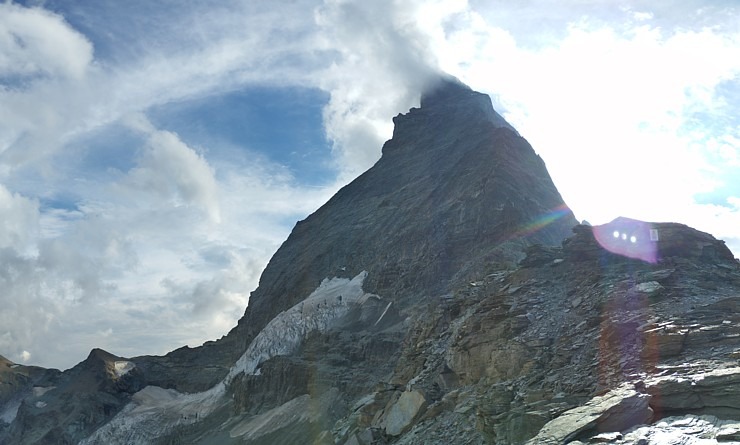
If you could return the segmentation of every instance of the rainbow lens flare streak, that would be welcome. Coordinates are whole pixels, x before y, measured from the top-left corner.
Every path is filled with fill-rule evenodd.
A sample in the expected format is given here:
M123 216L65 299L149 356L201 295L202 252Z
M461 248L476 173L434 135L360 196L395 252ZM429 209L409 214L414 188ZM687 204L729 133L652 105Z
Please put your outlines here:
M609 223L593 227L592 231L595 239L601 247L610 252L619 255L652 263L657 263L659 258L658 252L659 232L651 223L620 217ZM570 208L563 204L539 216L514 232L507 240L532 234L570 213Z
M526 236L534 233L570 213L570 209L564 204L555 208L550 211L539 216L532 221L526 224L512 234L508 239L512 239L517 237Z

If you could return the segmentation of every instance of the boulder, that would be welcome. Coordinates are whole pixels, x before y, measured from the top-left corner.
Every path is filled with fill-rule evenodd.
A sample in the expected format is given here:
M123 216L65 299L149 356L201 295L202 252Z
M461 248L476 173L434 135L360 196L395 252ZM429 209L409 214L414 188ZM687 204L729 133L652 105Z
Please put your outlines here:
M653 418L653 412L649 405L650 395L639 393L629 384L625 384L616 389L611 391L604 395L595 397L584 405L567 411L546 424L534 438L526 443L531 445L562 444L590 433L609 432L618 432L640 424L648 423Z
M726 418L740 418L740 367L731 367L685 376L677 376L671 375L653 378L646 383L646 391L653 396L652 404L656 412L700 412Z
M415 390L403 392L395 404L393 404L385 420L385 429L386 433L392 436L398 436L408 429L426 406L427 402L423 394L418 391Z
M640 293L648 295L655 295L663 289L662 285L656 281L647 281L649 282L640 283L635 286L634 290Z

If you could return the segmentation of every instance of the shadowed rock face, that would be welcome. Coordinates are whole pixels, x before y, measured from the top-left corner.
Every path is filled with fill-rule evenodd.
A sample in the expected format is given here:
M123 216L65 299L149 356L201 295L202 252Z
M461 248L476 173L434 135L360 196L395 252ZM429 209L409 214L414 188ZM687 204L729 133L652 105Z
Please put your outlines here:
M279 312L291 306L311 292L325 277L352 277L366 269L365 291L399 300L447 291L451 285L486 261L520 260L522 247L533 243L559 245L576 221L555 187L542 160L525 140L493 109L489 96L474 91L454 80L441 80L421 100L421 107L395 117L393 138L385 143L382 157L373 167L337 193L329 202L296 226L287 240L272 258L261 278L259 288L251 295L249 308L239 331L250 332L263 326ZM252 335L239 333L250 342Z
M49 371L44 378L35 381L31 392L27 394L19 408L14 422L9 425L6 438L0 437L0 442L5 443L32 444L59 444L76 443L87 436L117 413L128 401L131 395L143 388L141 375L132 362L95 348L85 360L65 372ZM13 368L22 369L26 367Z

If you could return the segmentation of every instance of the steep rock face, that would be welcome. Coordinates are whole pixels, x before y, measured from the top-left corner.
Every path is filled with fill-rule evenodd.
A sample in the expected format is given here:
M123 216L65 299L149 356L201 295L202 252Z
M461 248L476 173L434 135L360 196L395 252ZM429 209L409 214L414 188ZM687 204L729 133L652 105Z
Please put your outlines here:
M522 247L534 243L558 245L576 222L551 180L543 162L527 142L493 110L489 96L473 91L456 81L444 79L422 98L420 108L394 118L394 137L383 146L383 155L376 165L338 192L329 202L296 226L290 236L273 257L262 275L258 289L253 292L247 312L233 335L241 337L245 346L268 321L310 292L326 277L341 276L351 277L363 270L367 270L366 291L397 300L446 291L458 279L470 273L484 261L510 261L520 259Z
M89 355L87 359L63 373L54 373L33 387L33 392L22 400L15 419L8 429L5 439L7 443L28 444L74 444L87 436L117 413L128 401L131 395L143 388L140 374L133 363L96 348Z
M198 348L181 348L162 357L148 356L129 358L119 357L99 349L92 350L86 360L64 372L14 364L4 359L0 360L0 443L23 444L50 444L77 443L107 422L129 403L137 392L148 385L175 393L204 391L219 383L239 356L239 351L229 352L210 342Z
M15 420L22 404L25 399L32 399L42 396L49 388L53 388L59 376L60 372L56 370L49 370L37 367L15 364L0 355L0 439L4 429Z
M579 225L561 247L532 246L518 268L495 267L424 308L418 307L391 382L423 392L430 402L424 413L411 425L409 431L397 438L379 434L385 414L368 404L367 409L378 419L366 424L347 418L356 438L374 432L372 443L425 444L462 443L470 444L575 443L679 443L679 437L701 434L715 439L732 437L731 425L737 425L736 360L740 353L737 307L740 290L740 267L721 241L681 224L651 223L620 218L616 222L594 227ZM620 236L634 224L655 229L667 237L652 241L661 253L654 262L615 253L613 244L597 242L600 232L634 245L641 241ZM717 255L702 255L710 245ZM666 416L674 416L665 425L661 420Z

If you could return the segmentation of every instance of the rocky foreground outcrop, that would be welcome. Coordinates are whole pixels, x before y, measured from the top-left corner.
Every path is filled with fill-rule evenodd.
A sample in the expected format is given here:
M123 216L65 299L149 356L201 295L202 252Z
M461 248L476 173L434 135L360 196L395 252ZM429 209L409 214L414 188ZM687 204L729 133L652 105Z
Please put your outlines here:
M0 359L0 443L17 444L383 444L550 444L571 443L658 444L729 443L740 440L740 266L721 240L681 224L648 222L622 218L600 226L578 225L554 186L543 163L526 141L492 109L489 98L452 80L443 80L423 96L420 107L395 118L395 131L377 164L342 190L324 206L299 224L270 262L243 318L228 336L198 348L181 348L163 357L122 358L97 349L76 367L64 372L22 367Z

